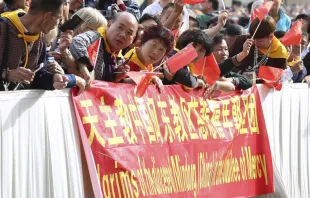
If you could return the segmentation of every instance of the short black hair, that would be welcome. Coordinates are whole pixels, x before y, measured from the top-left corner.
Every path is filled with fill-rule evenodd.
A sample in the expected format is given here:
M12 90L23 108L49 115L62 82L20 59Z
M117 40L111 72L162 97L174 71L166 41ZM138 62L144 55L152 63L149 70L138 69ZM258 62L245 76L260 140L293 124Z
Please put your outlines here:
M64 0L32 0L30 5L29 12L43 11L44 12L55 12L59 11L61 7L64 3Z
M139 19L138 23L140 24L144 22L145 21L152 20L155 21L159 26L161 24L159 19L157 19L159 18L153 15L151 15L147 13L146 13Z
M14 2L14 0L3 0L3 2L9 5L13 4Z
M225 28L226 28L230 25L233 24L237 24L237 23L234 19L230 18L229 17L226 21L226 23L224 27Z
M223 34L220 34L216 35L213 39L213 44L214 46L220 44L224 39L224 35Z
M194 22L194 27L199 29L199 22L195 17L189 16L189 20L195 21Z
M247 4L247 9L248 13L251 13L252 9L252 4L253 6L254 1L251 2Z
M154 25L156 26L151 26L145 29L141 39L141 45L152 39L159 39L163 42L167 49L166 54L171 53L169 52L173 49L174 43L174 37L170 30L160 25Z
M161 13L161 15L165 15L163 14L170 8L174 8L175 6L175 4L174 3L170 3L166 5L163 9Z
M308 17L308 15L301 13L302 14L298 14L295 19L294 21L297 21L299 19L309 20Z
M228 25L224 32L224 35L231 36L235 36L244 34L243 33L243 27L237 24L232 24Z
M218 10L219 8L219 1L217 0L209 0L210 3L212 3L212 7L214 10Z
M193 43L193 47L194 46L199 44L203 46L206 51L205 57L206 56L210 55L213 51L213 43L209 36L202 30L198 29L193 29L195 30L188 30L182 33L177 41L176 46L176 48L180 50L186 47L188 44Z
M274 32L274 36L278 39L282 38L282 36L283 38L286 33L287 32L279 30Z
M232 6L236 6L241 7L242 5L241 1L235 0L232 1Z
M276 28L276 24L275 20L271 17L269 16L267 16L260 22L259 18L255 18L252 22L249 29L250 34L252 37L257 27L257 31L255 35L254 34L254 39L258 38L265 38L269 36L275 32Z
M136 22L138 23L138 21L136 17L131 13L126 11L122 11L124 12L118 12L112 16L111 21L112 22L113 22L117 21L118 17L125 13L128 13L134 17Z
M245 28L248 27L250 19L250 18L246 16L241 16L243 17L240 17L237 24Z
M216 16L214 17L206 23L206 27L208 28L212 25L214 25L214 26L218 24L218 17Z

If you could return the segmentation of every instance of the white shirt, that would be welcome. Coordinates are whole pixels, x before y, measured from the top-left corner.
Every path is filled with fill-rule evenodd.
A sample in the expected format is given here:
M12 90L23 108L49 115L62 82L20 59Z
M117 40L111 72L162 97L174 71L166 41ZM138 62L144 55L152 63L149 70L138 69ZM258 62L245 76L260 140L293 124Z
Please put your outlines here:
M147 13L151 15L152 15L156 16L161 14L163 9L160 4L159 1L156 1L145 8L142 13L142 16ZM180 34L188 29L189 29L189 15L188 10L187 10L184 5L183 12L183 24L180 30Z
M301 60L304 59L305 56L309 53L310 49L310 43L303 51L300 58Z
M159 1L157 1L149 5L143 10L142 15L142 16L146 13L150 14L151 15L155 15L155 16L159 14L161 14L161 13L163 9L160 5L159 2Z

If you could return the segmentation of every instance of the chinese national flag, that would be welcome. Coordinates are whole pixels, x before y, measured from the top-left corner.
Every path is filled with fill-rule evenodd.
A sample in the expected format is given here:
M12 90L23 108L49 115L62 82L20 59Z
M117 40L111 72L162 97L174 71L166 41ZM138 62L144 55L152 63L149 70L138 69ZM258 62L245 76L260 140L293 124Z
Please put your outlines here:
M301 43L302 37L302 23L299 19L299 21L297 21L285 35L285 36L280 39L283 45L287 46L292 45L299 45Z
M177 71L181 68L191 63L198 55L195 49L192 44L190 44L167 60L167 62L166 62L169 68L171 73L175 73Z
M89 57L90 60L93 66L95 66L97 58L99 51L99 50L101 39L96 40L92 45L90 45L87 49Z
M197 75L205 77L207 82L210 86L214 84L218 79L220 76L221 72L219 67L213 54L210 55L205 57L200 60L199 62L195 63L194 73Z
M254 10L252 14L251 13L251 18L252 22L257 16L261 22L264 18L266 14L267 15L271 9L273 7L274 3L273 1L269 1L265 2L259 7L255 9Z
M150 83L152 76L157 75L162 73L154 72L137 72L131 71L126 73L137 85L135 88L135 96L140 97L142 97L145 93Z
M192 4L190 5L199 4L204 2L207 0L183 0L183 3L186 4Z
M282 84L280 81L281 78L284 73L284 70L277 68L266 66L260 66L258 76L258 78L260 78L265 82L263 83L269 87L272 87L279 91L280 90L282 89Z

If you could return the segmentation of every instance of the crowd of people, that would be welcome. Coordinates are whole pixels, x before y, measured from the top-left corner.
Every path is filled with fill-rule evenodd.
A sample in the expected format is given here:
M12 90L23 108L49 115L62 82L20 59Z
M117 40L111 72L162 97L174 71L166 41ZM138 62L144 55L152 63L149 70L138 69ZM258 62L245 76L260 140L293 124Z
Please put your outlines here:
M183 4L183 0L157 0L149 5L142 4L141 7L133 0L4 0L0 7L0 90L5 91L27 89L44 89L48 90L78 87L80 93L91 86L92 80L98 80L119 83L135 83L126 73L130 71L145 72L158 72L151 77L149 83L157 86L160 93L165 85L180 84L186 90L199 88L206 89L206 97L210 97L215 90L225 91L244 90L250 88L253 84L263 82L257 75L261 66L266 66L283 69L283 75L279 81L284 82L299 83L303 82L310 83L310 60L309 43L310 23L309 6L297 6L283 7L282 0L274 0L274 5L268 14L262 19L250 17L254 9L262 5L265 0L257 0L246 5L247 10L240 4L236 3L230 8L222 9L222 1L210 0L194 5ZM205 77L195 74L195 64L205 57L213 54L221 72L215 84L209 85ZM165 61L190 44L193 45L198 55L192 62L172 73ZM284 46L280 40L298 19L302 21L303 34L301 43L294 46ZM61 25L77 15L82 21L80 25L73 29L60 30Z

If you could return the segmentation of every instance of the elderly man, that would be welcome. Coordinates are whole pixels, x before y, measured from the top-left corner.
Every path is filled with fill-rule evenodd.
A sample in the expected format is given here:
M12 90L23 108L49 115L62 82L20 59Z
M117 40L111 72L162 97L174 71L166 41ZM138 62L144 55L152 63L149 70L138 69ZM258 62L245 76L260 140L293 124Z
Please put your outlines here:
M62 12L63 0L32 0L29 12L25 14L24 12L16 11L5 13L0 20L0 90L14 90L23 88L30 89L34 88L47 89L60 89L66 87L68 83L70 88L75 85L77 81L74 75L69 75L57 74L53 75L48 73L43 69L36 72L39 68L40 63L44 63L46 59L46 54L44 42L43 33L47 33L56 27L62 17Z
M84 75L84 79L88 82L86 83L89 84L91 80L89 72L94 70L95 78L96 80L100 80L112 82L117 82L122 79L123 75L119 75L115 74L115 71L124 72L129 71L129 67L125 65L117 66L120 59L119 55L121 50L129 46L135 39L138 28L138 23L136 18L131 13L125 12L120 12L122 13L117 13L111 21L109 21L107 28L102 27L97 30L99 31L89 31L85 33L79 35L74 38L72 43L70 47L70 51L75 60L77 61L80 72Z

